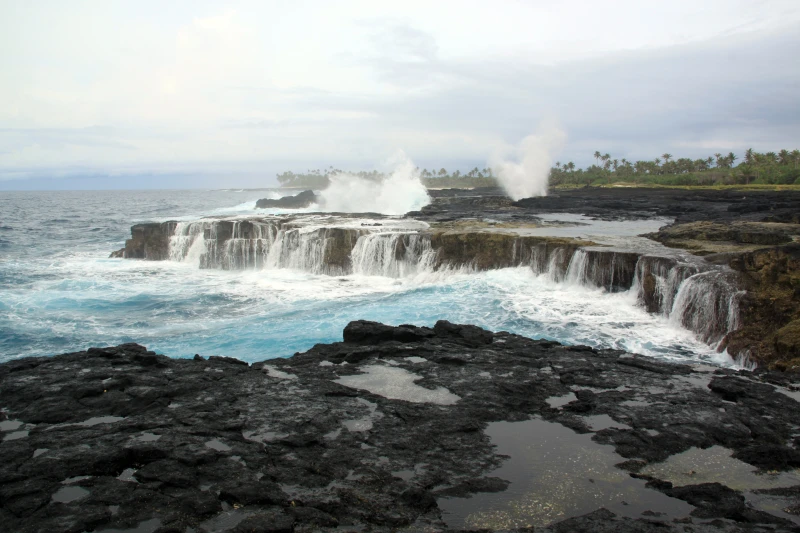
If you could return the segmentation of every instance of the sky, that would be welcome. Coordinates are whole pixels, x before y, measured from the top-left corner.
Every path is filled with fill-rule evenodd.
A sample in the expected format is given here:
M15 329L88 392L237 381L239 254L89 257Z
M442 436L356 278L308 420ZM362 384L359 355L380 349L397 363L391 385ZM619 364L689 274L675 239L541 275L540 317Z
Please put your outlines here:
M404 1L393 4L371 0L311 1L50 1L0 0L0 189L254 187L275 185L275 173L329 167L357 170L378 168L400 149L422 168L482 169L500 146L517 143L545 123L557 125L567 136L557 160L588 166L596 150L632 160L653 158L667 151L677 157L706 157L716 152L800 148L800 3L795 0L626 0L601 2L585 0Z

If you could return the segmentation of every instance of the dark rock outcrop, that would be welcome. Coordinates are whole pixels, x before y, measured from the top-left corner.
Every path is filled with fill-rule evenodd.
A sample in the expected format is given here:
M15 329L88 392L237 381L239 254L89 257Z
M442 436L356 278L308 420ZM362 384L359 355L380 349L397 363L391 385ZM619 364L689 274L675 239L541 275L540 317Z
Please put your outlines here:
M506 489L507 482L492 472L504 462L483 430L489 422L526 420L531 416L593 435L594 442L612 445L624 467L635 472L694 447L724 446L755 468L794 468L799 462L793 434L800 423L800 411L788 388L798 386L797 374L762 371L750 374L670 364L613 350L573 347L441 321L432 328L384 325L360 320L347 326L343 342L317 346L293 357L248 365L223 357L168 359L134 343L45 358L15 360L0 365L0 432L0 530L21 532L129 529L139 526L161 531L212 530L223 522L233 531L310 531L331 527L388 531L403 528L439 530L447 528L438 505L446 498ZM690 503L692 512L681 517L654 506L641 516L623 517L603 509L557 522L537 531L797 531L786 515L770 514L755 500L718 482L681 487L642 474L640 491L644 496L655 490ZM800 490L788 489L761 497L779 498L783 509L800 508ZM351 381L362 374L379 371L387 376L412 376L413 386L377 380ZM570 393L576 398L557 408L547 401ZM444 391L458 400L435 403ZM414 394L397 399L409 386Z
M137 224L131 227L131 239L126 240L125 247L111 254L111 257L135 259L160 260L166 260L169 256L169 240L174 232L177 223L172 221L161 223L149 223Z
M747 352L756 360L771 363L782 369L800 367L800 244L794 243L788 245L754 251L734 257L730 263L732 268L742 273L746 281L747 293L742 303L742 326L728 337L727 346L731 353Z
M305 190L294 196L286 196L276 200L270 199L259 199L256 204L256 209L267 208L277 208L296 209L309 207L317 202L317 198L312 190Z

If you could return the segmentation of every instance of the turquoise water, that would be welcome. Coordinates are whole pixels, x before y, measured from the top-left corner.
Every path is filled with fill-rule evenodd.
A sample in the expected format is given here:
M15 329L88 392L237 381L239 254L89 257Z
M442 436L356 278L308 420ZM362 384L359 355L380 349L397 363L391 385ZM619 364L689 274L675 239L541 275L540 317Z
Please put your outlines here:
M522 267L475 274L459 273L424 273L401 279L357 275L332 277L285 269L249 271L202 270L192 263L108 259L109 253L123 246L133 223L144 221L191 220L204 216L252 213L257 198L281 196L283 191L186 191L0 192L0 360L36 355L49 355L133 341L170 356L227 355L250 361L289 356L316 343L341 340L341 331L350 320L367 319L393 324L409 323L432 326L439 318L568 343L617 348L667 359L702 360L726 364L729 359L696 339L695 335L641 309L629 293L612 294L588 287L554 283Z

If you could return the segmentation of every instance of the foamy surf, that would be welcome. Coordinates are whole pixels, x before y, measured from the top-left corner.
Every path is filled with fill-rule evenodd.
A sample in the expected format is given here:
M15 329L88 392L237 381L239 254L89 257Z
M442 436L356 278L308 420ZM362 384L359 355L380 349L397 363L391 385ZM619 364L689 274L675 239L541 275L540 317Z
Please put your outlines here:
M365 319L394 324L408 323L429 326L442 319L567 343L620 349L665 359L731 364L729 359L665 316L648 314L630 293L611 293L578 283L570 284L526 267L476 273L467 268L433 270L425 266L423 248L411 270L403 270L389 251L391 236L418 231L427 225L401 219L345 219L337 223L370 230L355 257L358 266L351 274L334 276L299 270L289 263L236 271L198 268L201 252L188 242L187 254L174 261L138 261L106 259L110 250L118 249L129 234L131 222L146 211L171 212L187 226L197 222L198 214L245 209L244 193L196 191L173 192L137 192L67 193L52 197L42 192L16 198L26 216L3 221L16 229L9 236L12 245L0 263L0 359L61 353L93 346L135 341L172 356L227 355L250 361L287 356L319 343L341 340L341 331L350 320ZM330 225L334 216L309 214L298 229L310 233ZM86 232L85 227L96 227L102 231ZM254 191L253 201L265 191Z

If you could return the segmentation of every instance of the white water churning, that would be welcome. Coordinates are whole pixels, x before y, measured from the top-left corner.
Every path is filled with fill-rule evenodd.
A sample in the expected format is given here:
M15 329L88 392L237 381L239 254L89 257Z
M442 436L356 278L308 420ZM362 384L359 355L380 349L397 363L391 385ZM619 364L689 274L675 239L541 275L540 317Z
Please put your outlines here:
M429 233L415 228L385 227L378 223L350 219L345 223L325 225L326 221L262 220L207 220L177 224L170 239L169 256L170 260L194 263L200 268L231 270L261 270L290 269L320 275L347 276L378 276L386 278L407 279L437 271L456 270L456 266L439 261ZM601 247L581 248L574 245L541 243L529 247L523 239L514 242L506 265L529 267L537 275L554 283L603 289L608 292L628 292L636 302L648 311L665 317L675 326L692 330L705 343L716 346L739 325L739 305L742 294L732 273L722 268L697 262L605 249Z

